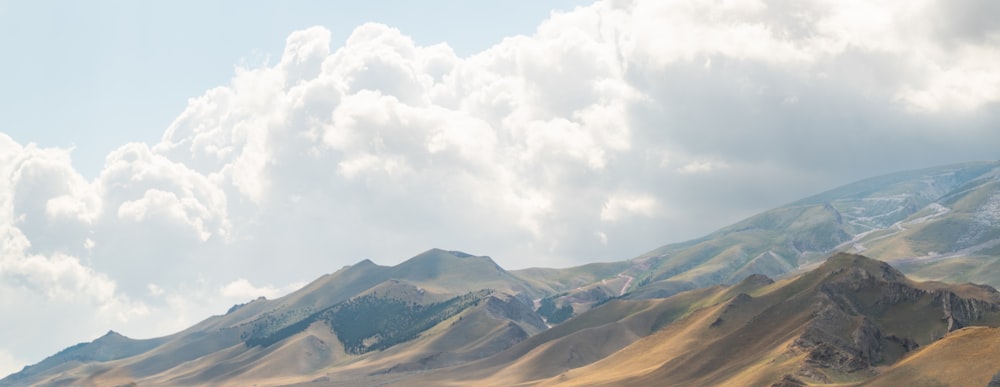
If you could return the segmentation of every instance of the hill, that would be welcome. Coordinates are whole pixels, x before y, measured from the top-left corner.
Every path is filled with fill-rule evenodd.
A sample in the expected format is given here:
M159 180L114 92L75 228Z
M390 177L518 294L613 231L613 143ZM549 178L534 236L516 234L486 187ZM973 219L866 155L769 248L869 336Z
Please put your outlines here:
M543 320L534 312L531 296L545 294L504 270L489 258L451 251L432 249L393 267L380 266L366 260L319 278L296 292L275 300L258 299L232 308L224 315L214 316L176 334L151 340L132 340L113 332L90 343L80 343L0 381L0 385L33 385L120 384L124 382L171 385L246 383L282 384L322 373L337 366L344 378L370 380L380 374L427 369L479 359L496 353L546 329Z
M826 257L837 252L859 253L892 263L905 273L919 279L955 282L976 282L1000 287L1000 161L958 164L897 173L867 179L812 196L753 216L698 239L663 246L627 261L591 264L565 269L527 269L513 272L534 285L557 293L556 304L571 304L578 313L606 299L625 296L633 299L666 297L683 291L716 284L733 284L753 273L779 278L813 268Z
M506 386L515 382L531 385L803 385L837 385L867 382L882 385L915 385L896 381L933 380L960 385L985 385L1000 365L972 371L968 365L960 366L960 359L995 358L1000 354L1000 346L973 344L973 339L992 344L1000 340L1000 329L961 329L967 326L1000 326L1000 294L992 287L911 281L886 263L855 255L837 254L809 273L771 284L761 283L683 293L659 302L688 305L676 320L602 359L574 369L550 365L545 372L530 372L520 361L475 383ZM602 305L587 313L607 314ZM922 367L936 361L942 362L936 366Z
M1000 298L1000 292L990 286L914 281L884 262L840 252L806 273L776 281L756 273L733 285L705 287L657 299L613 298L550 328L521 296L486 289L452 296L420 289L403 279L389 279L313 313L296 312L288 305L314 305L321 297L298 292L279 300L256 300L180 333L151 341L133 341L112 332L90 343L77 345L0 382L5 385L206 385L617 385L832 385L918 383L986 383L999 369L962 367L962 360L1000 357ZM377 266L363 263L334 273L333 277L353 278L348 274ZM331 285L325 276L312 285ZM234 316L256 310L255 316ZM417 280L432 280L421 273Z

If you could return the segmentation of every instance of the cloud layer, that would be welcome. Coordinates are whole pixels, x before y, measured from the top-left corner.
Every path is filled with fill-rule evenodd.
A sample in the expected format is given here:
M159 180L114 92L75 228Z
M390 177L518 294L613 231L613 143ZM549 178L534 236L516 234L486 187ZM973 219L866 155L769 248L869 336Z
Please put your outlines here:
M970 159L995 158L1000 90L1000 23L983 16L991 1L955 2L810 1L788 5L782 2L605 1L550 17L532 36L513 36L471 57L457 57L447 45L418 46L401 31L379 24L360 25L345 42L331 42L329 31L317 26L291 34L278 63L238 70L230 82L191 99L157 144L127 143L109 155L101 175L89 182L74 170L68 149L43 149L0 136L0 314L18 317L0 322L1 357L31 360L111 328L136 336L163 334L258 295L277 296L314 277L367 257L388 265L435 246L492 255L505 267L554 266L627 258L669 242L695 237L738 218L848 181L880 173Z

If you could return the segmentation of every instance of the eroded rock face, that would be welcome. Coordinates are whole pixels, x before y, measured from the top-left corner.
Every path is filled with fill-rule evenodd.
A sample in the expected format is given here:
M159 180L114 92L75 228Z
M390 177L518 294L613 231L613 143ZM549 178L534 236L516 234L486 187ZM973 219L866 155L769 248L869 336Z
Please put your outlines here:
M887 337L876 321L862 313L861 308L845 295L835 290L822 289L817 302L817 310L801 336L794 341L794 348L808 353L806 362L813 366L850 373L869 368L885 360L883 347Z
M988 317L1000 313L1000 301L963 297L950 290L930 290L919 287L887 264L868 261L841 262L839 267L831 267L825 278L818 283L813 305L814 311L802 334L793 343L791 351L806 354L806 362L795 376L819 382L825 382L825 374L832 371L838 373L873 373L878 365L893 363L909 352L947 333L966 326L981 324ZM911 329L913 324L924 326L922 332L935 332L936 337L909 337L919 330ZM900 311L921 317L902 326L898 320ZM940 313L940 318L932 317Z
M942 318L948 325L947 331L950 332L966 326L970 322L977 320L982 319L985 313L1000 311L1000 305L982 300L962 298L952 292L942 291L937 291L934 296L934 302L941 304L943 314Z

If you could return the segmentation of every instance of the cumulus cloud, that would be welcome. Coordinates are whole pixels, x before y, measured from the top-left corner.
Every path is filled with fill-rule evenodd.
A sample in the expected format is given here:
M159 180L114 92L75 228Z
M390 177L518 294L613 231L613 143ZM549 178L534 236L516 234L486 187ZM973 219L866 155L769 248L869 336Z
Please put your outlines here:
M1000 87L998 22L987 17L991 2L754 1L738 0L715 2L609 0L550 16L531 36L512 36L474 55L459 58L446 44L421 46L402 31L380 24L362 24L343 42L334 42L326 29L318 26L290 34L277 64L237 69L230 82L193 97L156 144L128 143L108 155L101 175L89 182L73 169L70 150L41 148L0 135L0 224L4 255L0 259L0 286L19 300L0 299L2 311L24 310L25 305L50 305L0 324L8 333L50 317L78 313L85 323L54 339L63 346L113 328L142 335L165 334L247 298L280 296L301 282L367 257L388 265L434 246L492 255L505 267L562 266L592 261L626 259L665 243L698 236L750 214L840 184L879 173L969 159L995 158ZM32 353L24 342L6 348L23 359L54 352L54 344Z
M0 352L9 351L22 360L38 361L43 354L50 354L68 345L87 339L110 326L125 324L149 314L149 309L144 303L135 301L118 290L114 280L90 267L76 257L62 253L38 254L29 252L31 244L20 230L9 225L0 225L0 291L4 296L0 308L7 317L0 324L0 330L10 333L4 339L5 346ZM0 365L16 366L18 362L10 362L0 359Z
M654 197L647 195L642 195L616 194L609 198L602 209L600 215L600 220L608 222L614 222L628 216L643 216L650 217L655 216L660 206Z
M220 294L224 297L240 300L245 300L254 299L258 297L263 297L272 299L289 293L300 288L306 284L302 283L294 283L278 288L272 285L256 286L244 278L240 278L221 287Z
M19 371L25 365L27 365L26 362L15 357L10 353L0 348L0 375L7 375Z

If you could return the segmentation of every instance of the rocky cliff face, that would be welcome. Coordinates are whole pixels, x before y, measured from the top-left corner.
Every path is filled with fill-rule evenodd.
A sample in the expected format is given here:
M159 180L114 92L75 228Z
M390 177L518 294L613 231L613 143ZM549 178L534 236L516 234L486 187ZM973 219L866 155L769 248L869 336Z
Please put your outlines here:
M963 296L947 288L936 289L911 281L887 264L858 256L844 254L833 257L826 265L825 277L817 283L813 299L811 319L790 349L791 353L805 354L805 363L795 376L819 382L830 382L826 375L833 373L850 374L874 374L876 366L894 363L908 353L939 338L945 334L969 325L980 325L997 319L1000 314L1000 293L991 288L980 288L981 297Z
M947 331L950 332L966 326L970 323L983 319L988 313L994 313L1000 310L1000 306L996 303L982 300L960 297L953 292L945 291L934 292L933 303L941 306L943 315L941 319L947 322Z

